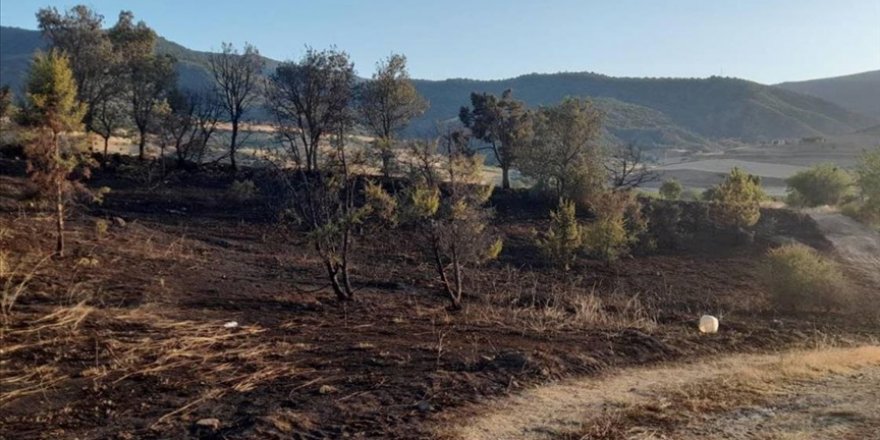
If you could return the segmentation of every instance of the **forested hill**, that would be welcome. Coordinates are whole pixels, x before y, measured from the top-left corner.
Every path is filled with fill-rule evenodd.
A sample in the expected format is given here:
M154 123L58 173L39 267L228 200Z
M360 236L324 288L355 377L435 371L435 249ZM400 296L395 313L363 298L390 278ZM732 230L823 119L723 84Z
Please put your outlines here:
M777 87L818 97L850 110L876 118L880 118L880 70L857 74L796 82L789 82L778 84Z
M559 73L555 74L532 74L499 81L479 81L456 79L441 81L417 81L418 88L432 103L431 108L420 123L455 115L459 106L466 103L470 92L476 90L497 93L509 88L514 90L514 95L532 106L552 104L569 95L602 98L598 103L606 112L611 130L625 137L640 136L652 138L663 145L681 135L712 140L731 138L749 140L799 137L853 132L872 125L873 119L844 109L818 98L739 79L714 77L706 79L640 78L618 78L592 73Z
M429 133L437 122L456 118L460 107L468 104L470 92L477 91L499 93L508 88L513 89L514 95L531 106L554 104L566 96L590 97L605 112L606 140L620 142L634 142L650 147L700 149L716 147L726 140L750 141L850 133L879 124L877 119L847 110L820 98L780 88L732 78L684 79L660 78L619 78L591 73L559 73L555 74L531 74L505 80L489 81L454 79L439 81L415 80L416 87L432 103L428 112L410 125L409 134ZM16 90L20 87L32 52L45 44L37 31L0 27L0 83L9 84ZM180 81L184 87L202 87L211 83L207 65L208 53L191 50L161 38L157 51L177 57ZM273 70L278 61L266 59L267 71ZM369 71L360 71L363 76L369 75ZM251 116L259 117L259 111Z

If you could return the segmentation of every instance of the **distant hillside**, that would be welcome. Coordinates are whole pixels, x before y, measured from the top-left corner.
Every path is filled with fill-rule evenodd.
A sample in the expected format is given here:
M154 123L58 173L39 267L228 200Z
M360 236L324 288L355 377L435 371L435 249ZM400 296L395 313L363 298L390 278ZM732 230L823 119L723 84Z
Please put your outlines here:
M461 106L468 104L471 91L484 91L498 94L509 88L514 89L514 95L531 106L555 104L567 96L590 97L605 114L604 139L609 142L634 142L647 147L696 149L715 149L728 142L764 140L850 133L876 125L880 119L858 114L816 97L738 79L716 77L705 79L660 79L618 78L592 73L560 73L556 74L532 74L504 80L484 81L457 79L438 81L417 80L414 85L432 104L427 113L411 124L407 134L417 135L431 132L437 121L455 119ZM0 27L0 82L18 89L22 82L31 54L45 44L37 31ZM207 66L208 53L191 50L161 38L156 51L177 57L179 78L184 87L194 88L205 87L211 80ZM266 71L273 71L279 62L266 58ZM264 112L254 111L250 117L261 118Z
M849 133L873 125L874 119L845 110L821 99L739 79L714 77L706 79L660 79L618 78L592 73L559 73L555 74L532 74L500 81L480 81L457 79L438 81L417 81L416 85L432 104L427 114L414 125L416 130L429 128L431 121L454 117L460 106L468 103L469 92L477 90L499 93L508 88L513 89L514 95L532 106L553 104L568 95L598 98L597 103L605 112L609 130L628 141L650 133L655 145L674 146L682 142L710 142L726 139L755 140Z
M7 84L17 91L23 83L25 74L31 58L34 51L47 45L38 31L0 26L0 84ZM157 53L173 55L178 60L177 69L180 84L186 88L201 88L210 82L210 71L208 66L210 53L191 50L183 46L160 37L157 43ZM279 62L265 57L266 71L273 71Z
M796 92L815 96L836 104L846 109L880 119L880 70L851 75L797 82L789 82L778 84L777 87Z

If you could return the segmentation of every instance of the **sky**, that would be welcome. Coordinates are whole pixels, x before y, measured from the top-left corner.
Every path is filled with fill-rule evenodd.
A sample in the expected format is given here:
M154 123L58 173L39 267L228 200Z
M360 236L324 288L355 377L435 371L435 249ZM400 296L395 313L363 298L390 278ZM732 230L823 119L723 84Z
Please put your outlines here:
M769 84L778 82L828 77L880 69L880 0L540 0L225 0L205 1L183 0L86 0L82 2L105 16L108 27L115 22L119 10L128 9L166 38L195 50L216 50L224 40L239 45L249 41L268 57L281 60L297 59L308 45L318 49L334 46L349 53L360 75L369 76L377 61L394 52L407 55L411 77L427 79L463 78L502 79L535 72L590 71L615 76L658 77L704 77L714 75L739 77ZM69 1L0 0L0 25L36 29L34 14L40 7L68 8L78 2Z

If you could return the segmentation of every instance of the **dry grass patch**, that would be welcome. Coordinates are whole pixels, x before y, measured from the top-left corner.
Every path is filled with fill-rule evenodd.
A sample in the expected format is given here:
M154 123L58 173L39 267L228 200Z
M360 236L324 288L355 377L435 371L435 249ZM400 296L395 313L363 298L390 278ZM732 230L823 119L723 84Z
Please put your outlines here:
M777 397L789 394L788 388L796 382L813 381L831 375L840 375L854 372L862 368L880 365L880 346L868 346L852 349L821 349L810 351L801 351L784 354L776 360L767 362L750 362L746 360L733 363L723 374L674 387L659 386L651 390L646 397L616 401L606 407L602 417L591 420L579 430L562 435L562 439L656 439L675 438L675 431L709 415L725 413L741 408L760 405ZM790 432L781 436L796 435Z
M267 341L263 334L267 330L259 326L243 326L225 329L222 321L182 321L163 317L158 311L145 308L121 311L105 310L97 312L82 303L72 307L60 308L28 325L8 332L6 336L12 345L3 350L0 361L8 373L1 382L0 405L28 395L45 391L49 386L60 386L71 377L85 377L105 386L122 386L128 379L150 377L158 378L184 390L198 390L199 395L181 407L158 418L154 427L195 409L200 405L231 393L244 393L280 378L299 373L287 356L297 348L281 341ZM94 364L76 372L67 372L25 364L11 364L7 359L11 352L61 350L79 344L93 344L97 352Z
M567 381L535 388L518 395L492 402L484 408L470 408L467 412L479 414L453 426L439 430L440 437L471 440L506 439L621 439L668 438L669 433L691 421L753 403L766 401L784 392L786 387L799 381L815 380L831 375L850 373L868 366L880 366L880 346L867 346L859 348L828 348L806 351L795 351L779 355L734 355L714 360L676 366L633 369L600 379L590 378Z

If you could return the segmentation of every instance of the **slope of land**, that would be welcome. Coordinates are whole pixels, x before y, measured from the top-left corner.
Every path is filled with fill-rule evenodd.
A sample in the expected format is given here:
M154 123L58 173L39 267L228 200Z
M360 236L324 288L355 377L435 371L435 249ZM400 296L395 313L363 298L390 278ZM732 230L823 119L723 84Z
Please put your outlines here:
M776 85L781 88L818 97L852 111L876 118L880 118L880 70L876 70L857 74L795 82L787 82Z
M875 318L829 313L776 314L756 276L761 256L772 243L760 238L752 245L737 246L697 219L685 222L694 238L681 242L681 248L628 258L612 266L582 259L567 272L547 267L533 243L532 230L547 228L547 205L528 198L527 193L497 194L492 201L497 213L494 225L504 237L504 249L498 260L468 273L465 311L448 312L435 275L425 259L417 232L404 228L367 237L353 250L352 263L357 302L338 303L326 289L319 263L307 247L304 233L278 227L272 220L272 189L257 170L242 169L237 177L220 168L189 172L172 170L159 181L159 169L122 156L95 174L91 185L112 187L103 204L76 210L68 219L68 256L45 258L53 244L51 210L37 199L24 177L25 164L0 158L0 247L7 259L3 285L23 291L3 321L0 386L0 436L12 438L303 438L429 438L434 427L456 419L472 404L555 381L611 373L616 369L739 352L760 352L813 345L817 341L868 343L876 334ZM766 210L763 217L780 234L823 248L827 244L808 217L781 210ZM694 331L694 321L703 312L724 314L723 332L706 338ZM243 200L229 195L233 179L252 179L259 191Z

